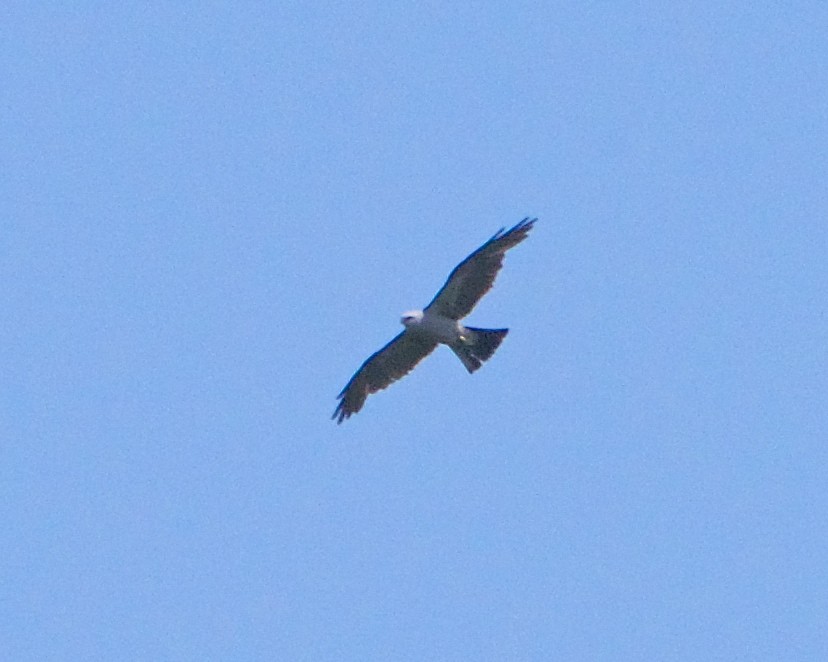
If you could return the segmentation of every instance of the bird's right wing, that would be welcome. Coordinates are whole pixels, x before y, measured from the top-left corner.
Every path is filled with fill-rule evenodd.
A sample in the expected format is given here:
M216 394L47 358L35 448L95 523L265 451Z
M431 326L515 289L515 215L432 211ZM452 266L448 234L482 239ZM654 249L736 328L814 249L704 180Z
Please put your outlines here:
M527 217L507 231L503 228L479 248L466 258L452 271L444 285L426 308L433 310L443 316L458 320L468 315L483 295L490 290L501 267L505 252L525 239L537 219L532 219Z
M366 360L337 397L341 399L332 416L338 424L360 410L368 395L381 390L407 374L424 358L436 348L435 342L418 334L405 330Z

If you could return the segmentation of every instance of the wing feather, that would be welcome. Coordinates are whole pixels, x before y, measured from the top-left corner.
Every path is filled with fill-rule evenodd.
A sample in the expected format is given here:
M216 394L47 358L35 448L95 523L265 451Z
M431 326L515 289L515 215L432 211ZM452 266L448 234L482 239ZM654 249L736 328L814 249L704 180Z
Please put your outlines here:
M338 396L340 401L332 416L339 423L361 410L368 395L380 391L407 374L424 358L436 348L435 342L418 334L405 330L381 349L370 356L357 371Z
M505 252L525 239L537 219L531 219L527 217L507 231L502 228L484 244L461 262L450 274L444 285L426 308L434 310L444 316L458 320L468 315L480 299L490 290L501 267Z

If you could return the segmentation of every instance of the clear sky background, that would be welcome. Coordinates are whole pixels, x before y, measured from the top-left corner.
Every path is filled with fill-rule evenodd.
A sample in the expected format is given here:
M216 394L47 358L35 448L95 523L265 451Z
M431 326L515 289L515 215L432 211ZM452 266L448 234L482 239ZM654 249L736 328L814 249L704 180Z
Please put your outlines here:
M828 3L358 3L8 3L0 8L0 303L2 310L0 408L0 650L11 660L828 660ZM456 264L497 230L530 215L540 219L528 240L509 253L496 286L468 319L473 325L512 328L494 359L472 377L445 347L339 427L330 420L336 395L365 358L399 332L399 312L426 304Z

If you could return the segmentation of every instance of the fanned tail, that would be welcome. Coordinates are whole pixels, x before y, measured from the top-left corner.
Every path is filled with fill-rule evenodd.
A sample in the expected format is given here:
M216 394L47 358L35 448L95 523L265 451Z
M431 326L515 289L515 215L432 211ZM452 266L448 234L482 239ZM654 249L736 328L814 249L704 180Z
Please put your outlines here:
M472 373L481 367L482 363L489 359L500 345L507 334L509 329L482 329L470 327L466 327L464 338L455 345L450 345L452 349L465 366L469 373Z

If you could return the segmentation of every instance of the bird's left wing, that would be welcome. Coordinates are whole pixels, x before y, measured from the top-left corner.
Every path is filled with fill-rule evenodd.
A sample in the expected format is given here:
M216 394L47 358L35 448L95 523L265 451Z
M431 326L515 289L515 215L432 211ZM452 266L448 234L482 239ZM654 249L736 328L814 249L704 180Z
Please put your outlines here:
M341 399L331 418L336 419L338 424L361 409L368 395L380 391L407 374L424 358L435 349L437 343L421 335L405 330L366 360L337 397Z
M490 290L501 267L505 252L525 239L537 219L526 218L507 231L502 229L464 260L452 271L444 285L425 309L431 309L444 316L458 320L468 315L483 295Z

